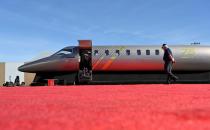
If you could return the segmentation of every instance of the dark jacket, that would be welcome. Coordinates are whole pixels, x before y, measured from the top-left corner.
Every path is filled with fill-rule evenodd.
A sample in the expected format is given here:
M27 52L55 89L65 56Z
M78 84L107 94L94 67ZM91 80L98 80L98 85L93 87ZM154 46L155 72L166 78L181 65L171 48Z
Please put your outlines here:
M163 60L166 62L172 61L172 59L170 57L171 54L173 56L172 52L168 47L164 52Z

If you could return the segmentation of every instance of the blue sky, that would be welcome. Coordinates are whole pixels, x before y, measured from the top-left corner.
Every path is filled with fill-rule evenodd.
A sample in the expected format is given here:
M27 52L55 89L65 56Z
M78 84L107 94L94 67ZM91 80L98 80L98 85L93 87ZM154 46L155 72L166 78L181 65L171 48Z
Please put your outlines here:
M70 45L78 45L77 40L82 39L92 39L94 45L125 45L156 44L166 43L171 44L189 44L193 42L201 42L201 44L206 44L210 43L210 0L32 0L1 0L0 9L0 61L25 61L30 60L42 52L53 52Z

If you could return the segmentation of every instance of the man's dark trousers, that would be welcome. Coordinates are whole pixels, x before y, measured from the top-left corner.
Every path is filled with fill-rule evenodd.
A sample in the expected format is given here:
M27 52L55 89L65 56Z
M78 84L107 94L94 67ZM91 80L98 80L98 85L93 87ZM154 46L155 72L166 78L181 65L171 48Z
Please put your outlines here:
M176 80L177 78L172 72L172 68L173 64L172 61L167 61L166 63L165 61L164 68L165 72L168 74L167 77L167 82L170 82L171 78L172 79Z

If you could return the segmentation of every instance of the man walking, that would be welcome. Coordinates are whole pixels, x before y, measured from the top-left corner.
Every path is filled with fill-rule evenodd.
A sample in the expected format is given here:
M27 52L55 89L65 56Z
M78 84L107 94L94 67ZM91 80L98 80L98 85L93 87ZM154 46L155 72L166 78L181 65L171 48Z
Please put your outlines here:
M172 73L172 67L174 62L175 64L175 59L174 59L171 49L166 45L168 44L164 44L163 43L162 48L164 51L163 59L164 61L164 69L167 74L167 83L170 84L171 82L171 80L177 81L176 80L179 78Z

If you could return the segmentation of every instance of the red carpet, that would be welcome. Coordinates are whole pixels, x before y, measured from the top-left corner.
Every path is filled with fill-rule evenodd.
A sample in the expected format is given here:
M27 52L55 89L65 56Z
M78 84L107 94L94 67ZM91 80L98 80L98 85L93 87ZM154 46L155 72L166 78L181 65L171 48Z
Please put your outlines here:
M0 130L153 130L189 130L210 129L210 85L178 85L118 85L84 86L52 87L28 87L0 88Z

